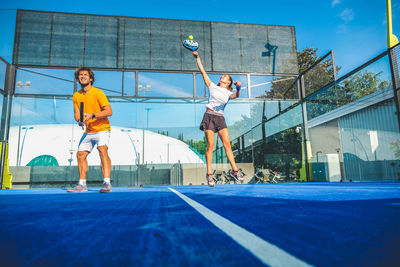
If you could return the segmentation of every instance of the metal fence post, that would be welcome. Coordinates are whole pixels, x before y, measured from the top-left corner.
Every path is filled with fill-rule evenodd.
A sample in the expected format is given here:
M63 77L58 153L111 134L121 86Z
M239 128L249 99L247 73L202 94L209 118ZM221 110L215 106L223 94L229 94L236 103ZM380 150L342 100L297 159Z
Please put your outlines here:
M400 59L400 44L398 44L398 45L394 47L389 49L389 53L388 53L390 65L392 80L393 90L396 109L399 128L399 133L400 131L400 81L399 64L398 59Z
M305 97L306 93L305 94L304 76L300 74L298 81L299 90L300 94L302 111L302 132L303 142L304 158L306 174L306 180L307 182L311 181L311 172L309 166L310 153L311 146L310 145L308 128L307 119L307 113Z
M6 156L6 152L9 135L10 121L11 114L12 96L14 90L16 69L13 65L7 64L5 83L5 90L6 94L3 100L3 107L1 115L0 129L2 129L0 132L1 133L0 140L2 144L1 148L0 165L0 189L2 188L4 175L5 165L7 161Z

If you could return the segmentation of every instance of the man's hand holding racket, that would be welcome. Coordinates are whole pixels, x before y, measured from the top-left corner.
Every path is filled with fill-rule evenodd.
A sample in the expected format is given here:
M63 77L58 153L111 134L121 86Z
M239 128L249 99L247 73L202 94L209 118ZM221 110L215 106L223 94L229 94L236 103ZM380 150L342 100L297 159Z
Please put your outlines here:
M90 120L95 118L95 115L92 113L84 113L82 117L83 117L82 120L78 121L78 125L82 127L83 130L85 128L83 127L87 124L85 123Z
M95 118L95 115L92 113L84 113L84 117L83 122L84 124L88 121Z

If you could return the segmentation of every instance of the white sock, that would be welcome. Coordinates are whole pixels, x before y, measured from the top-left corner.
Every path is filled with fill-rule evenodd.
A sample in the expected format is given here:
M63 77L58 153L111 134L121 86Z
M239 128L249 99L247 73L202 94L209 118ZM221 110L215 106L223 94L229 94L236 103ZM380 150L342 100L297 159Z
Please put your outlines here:
M104 183L106 183L110 184L110 178L104 178Z
M79 182L80 185L86 186L86 179L80 179Z

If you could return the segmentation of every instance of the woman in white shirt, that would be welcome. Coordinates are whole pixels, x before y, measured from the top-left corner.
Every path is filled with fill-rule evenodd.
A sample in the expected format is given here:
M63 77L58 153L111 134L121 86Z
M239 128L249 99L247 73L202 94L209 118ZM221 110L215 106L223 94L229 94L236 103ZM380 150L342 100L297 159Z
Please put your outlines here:
M192 55L196 58L196 60L198 67L203 77L205 84L209 89L209 99L203 119L200 125L200 129L205 132L207 143L206 159L207 167L207 182L209 186L214 186L213 173L212 175L211 166L214 144L214 134L217 133L223 143L226 154L232 169L228 174L237 181L243 182L243 173L241 169L237 168L230 143L229 134L223 113L225 107L230 99L234 99L240 96L240 92L241 82L239 81L233 82L231 76L226 74L221 76L218 86L212 82L205 71L199 56L195 50ZM232 94L232 84L235 84L236 88L236 92Z

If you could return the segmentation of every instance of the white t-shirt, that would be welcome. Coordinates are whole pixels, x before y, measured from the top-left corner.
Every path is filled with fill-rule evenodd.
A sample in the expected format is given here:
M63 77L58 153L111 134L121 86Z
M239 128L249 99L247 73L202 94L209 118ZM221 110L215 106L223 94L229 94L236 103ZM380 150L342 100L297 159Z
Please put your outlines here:
M232 92L225 88L223 88L211 82L209 89L210 94L208 103L206 107L222 115L225 107L229 100L230 100L230 96Z

